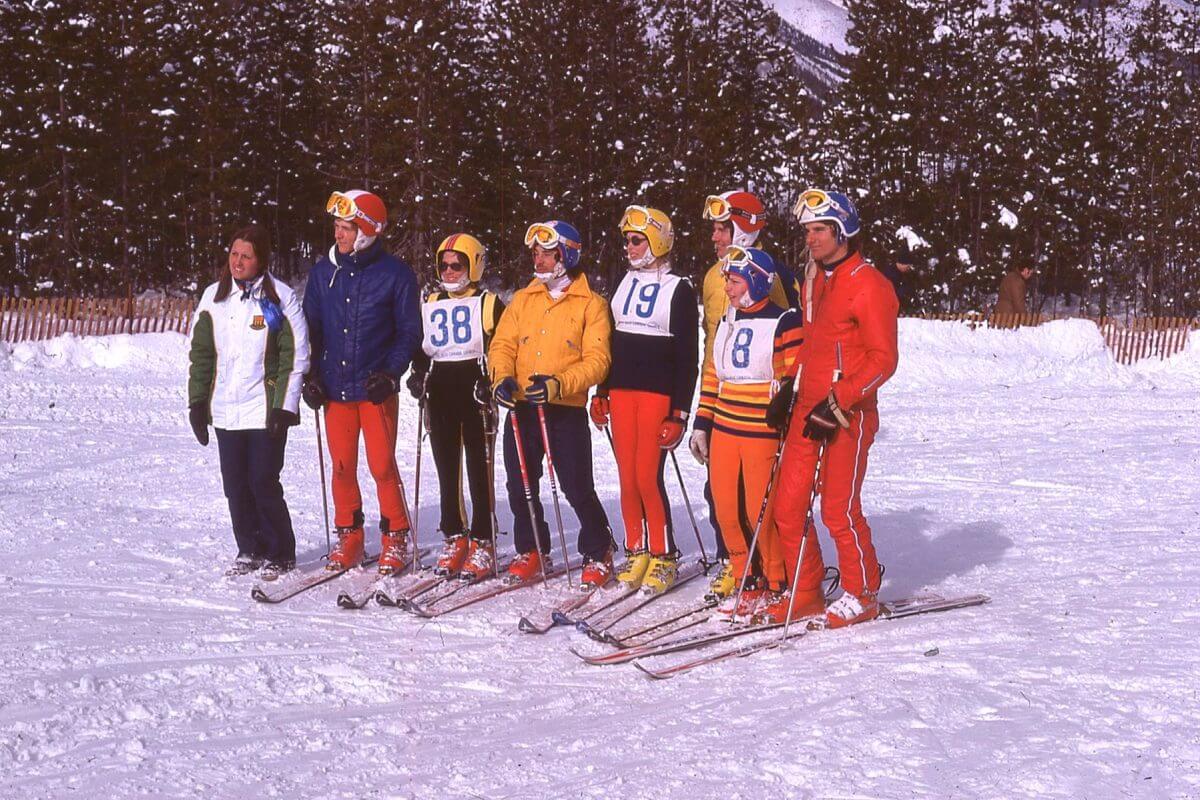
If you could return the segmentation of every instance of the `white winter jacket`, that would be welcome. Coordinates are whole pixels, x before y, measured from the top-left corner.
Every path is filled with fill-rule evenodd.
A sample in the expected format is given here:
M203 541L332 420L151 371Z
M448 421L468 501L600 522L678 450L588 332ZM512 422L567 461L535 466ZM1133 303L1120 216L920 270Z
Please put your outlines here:
M192 323L188 393L190 406L198 402L210 402L212 426L229 430L266 429L269 408L282 408L298 414L302 378L308 369L310 356L307 327L300 303L293 290L279 279L271 278L281 304L277 330L271 329L262 288L264 276L260 275L246 294L235 282L228 297L219 303L214 300L219 284L214 283L204 291Z

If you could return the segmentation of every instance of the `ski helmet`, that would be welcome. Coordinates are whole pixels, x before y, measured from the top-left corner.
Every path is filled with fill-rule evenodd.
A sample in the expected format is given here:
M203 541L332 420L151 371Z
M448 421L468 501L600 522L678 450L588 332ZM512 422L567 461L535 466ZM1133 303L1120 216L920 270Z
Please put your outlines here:
M754 195L748 192L737 190L709 196L705 202L703 218L719 222L731 222L733 235L732 244L739 247L748 248L754 244L766 224L766 213L762 202Z
M527 247L538 246L547 250L557 249L565 271L569 274L577 273L582 249L581 236L575 227L564 221L550 220L550 221L532 224L527 230L524 241Z
M751 304L759 302L768 298L776 276L776 266L771 256L761 249L731 246L721 261L721 271L723 275L737 275L746 281Z
M445 238L437 248L435 257L439 264L443 253L448 251L460 254L466 259L468 267L468 280L472 283L476 283L481 279L485 264L485 248L478 239L468 233L456 233Z
M328 197L326 211L337 218L355 223L365 237L375 237L385 229L387 224L387 211L382 199L372 193L361 190L350 190L345 192L335 191Z
M665 213L657 209L639 205L632 205L626 208L619 227L622 233L636 232L646 236L649 242L649 250L654 258L662 258L668 255L673 247L674 235L672 223Z
M835 223L839 231L839 241L843 241L858 234L860 230L860 221L857 211L848 196L841 193L813 188L809 188L803 192L794 207L793 213L802 225L813 222L824 221Z

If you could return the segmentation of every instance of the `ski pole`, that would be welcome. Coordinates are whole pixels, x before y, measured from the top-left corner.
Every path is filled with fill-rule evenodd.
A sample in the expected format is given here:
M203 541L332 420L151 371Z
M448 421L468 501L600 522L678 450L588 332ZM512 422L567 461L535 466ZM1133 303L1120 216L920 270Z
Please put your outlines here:
M324 447L322 441L320 410L314 409L314 414L321 479L322 496L324 515L324 524L327 543L326 559L328 560L332 550L329 520L328 496L324 458Z
M780 639L782 641L786 640L793 615L793 601L797 590L800 570L806 548L808 535L814 524L814 507L819 487L819 483L823 457L826 443L822 442L818 448L816 464L814 471L812 488L810 494L808 507L790 590L788 609Z
M757 543L769 505L783 455L785 451L787 435L793 410L797 399L800 379L800 370L798 370L793 383L793 393L789 403L784 425L780 433L779 441L766 486L751 541L748 550L745 566L738 584L734 607L734 615L736 615L740 602L745 582L748 576L756 550Z
M567 586L571 586L571 572L563 522L551 449L544 404L538 404L537 408L539 421L547 465L557 526L566 570Z
M425 407L427 391L428 375L427 372L422 381L422 388L418 403L417 447L416 454L414 484L414 498L415 514L410 518L412 526L411 532L413 554L413 558L417 571L422 568L419 549L417 544L419 523L420 503L422 447L424 431L425 415ZM404 496L403 490L400 495Z
M488 479L489 505L491 532L493 571L495 577L499 578L498 561L495 555L497 549L498 523L496 508L496 498L494 482L494 474L496 430L496 409L492 404L480 405L480 411L485 439Z
M671 450L670 455L679 484L691 524L693 528L701 553L703 566L706 574L711 565L708 559L696 519L678 462L675 452Z
M528 472L526 459L515 408L509 410L508 416L513 431L524 492L530 517L530 525L533 533L538 554L538 560L544 586L547 584L547 576L545 566L545 560L542 556L540 545L540 538L537 521L537 517Z

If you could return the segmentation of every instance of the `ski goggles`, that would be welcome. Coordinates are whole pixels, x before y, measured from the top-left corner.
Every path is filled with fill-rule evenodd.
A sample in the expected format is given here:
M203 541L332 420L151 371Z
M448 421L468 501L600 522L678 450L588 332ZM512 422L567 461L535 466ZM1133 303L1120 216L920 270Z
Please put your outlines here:
M836 212L838 216L845 217L848 213L846 209L824 191L819 189L809 189L801 194L793 209L793 214L802 221L806 218L825 216L831 211Z
M771 278L771 274L753 261L748 250L737 246L730 246L721 261L721 274L726 277L732 272L736 274L752 270L769 279Z
M661 222L653 218L646 207L638 205L632 205L626 208L619 227L622 230L629 228L636 231L645 232L648 228L652 228L663 233L664 227Z
M553 249L561 244L572 249L581 249L581 244L560 235L556 229L544 223L535 223L527 229L524 240L526 247L538 246L544 249Z
M381 229L384 224L380 221L376 220L361 210L353 199L341 192L334 191L330 196L326 205L326 212L341 220L351 221L360 218L365 220L377 229Z
M702 218L720 222L729 220L734 215L744 218L752 225L761 220L765 215L753 214L730 204L725 198L717 195L711 195L706 199Z

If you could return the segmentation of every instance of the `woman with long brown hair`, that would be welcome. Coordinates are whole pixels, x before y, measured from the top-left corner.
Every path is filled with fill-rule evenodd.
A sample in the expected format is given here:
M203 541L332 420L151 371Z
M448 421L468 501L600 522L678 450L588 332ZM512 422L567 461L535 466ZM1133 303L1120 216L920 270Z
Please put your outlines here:
M308 331L298 298L289 286L269 275L270 239L265 229L252 223L232 234L227 265L219 280L205 289L192 323L188 391L190 424L199 443L207 447L209 423L216 432L224 490L239 553L225 574L240 575L262 568L261 579L272 580L295 566L295 537L279 478L282 469L288 428L299 424L298 408L302 378L309 365Z

